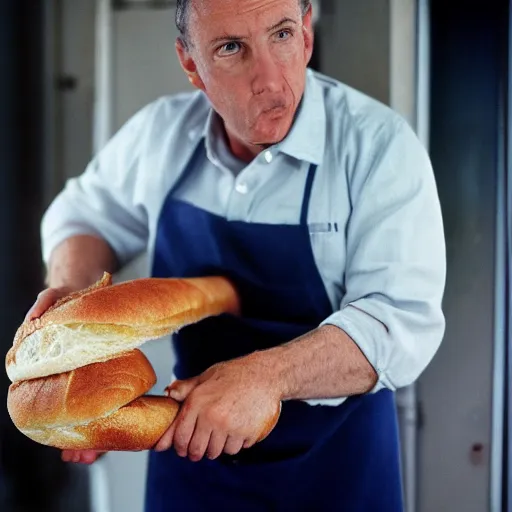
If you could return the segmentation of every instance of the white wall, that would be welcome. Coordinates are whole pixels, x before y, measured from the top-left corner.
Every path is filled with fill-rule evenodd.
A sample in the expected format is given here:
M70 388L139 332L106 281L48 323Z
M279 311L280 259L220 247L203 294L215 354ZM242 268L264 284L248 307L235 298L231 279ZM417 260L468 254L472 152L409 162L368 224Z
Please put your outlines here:
M320 41L322 49L321 64L323 72L340 80L390 106L402 115L413 125L414 120L415 100L415 76L416 0L324 0L322 6L322 17L320 21Z
M138 109L162 95L172 94L190 89L190 85L178 62L174 44L178 33L174 23L175 8L160 10L139 10L117 11L114 16L114 85L115 89L114 108L114 129L120 126Z

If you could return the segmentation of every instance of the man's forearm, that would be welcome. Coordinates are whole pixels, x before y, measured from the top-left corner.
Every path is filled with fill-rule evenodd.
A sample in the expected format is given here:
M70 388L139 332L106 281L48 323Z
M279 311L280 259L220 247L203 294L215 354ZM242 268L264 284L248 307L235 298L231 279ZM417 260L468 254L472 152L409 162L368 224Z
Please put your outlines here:
M368 392L375 386L378 378L375 370L358 347L346 333L337 327L327 325L319 328L289 343L267 350L259 352L253 355L269 372L277 380L276 385L280 387L283 400L294 399L307 399L338 398Z
M87 235L82 235L69 238L56 247L51 255L47 270L46 285L52 288L67 288L74 290L86 288L101 278L104 271L113 273L118 270L118 263L115 254L109 245L102 239Z

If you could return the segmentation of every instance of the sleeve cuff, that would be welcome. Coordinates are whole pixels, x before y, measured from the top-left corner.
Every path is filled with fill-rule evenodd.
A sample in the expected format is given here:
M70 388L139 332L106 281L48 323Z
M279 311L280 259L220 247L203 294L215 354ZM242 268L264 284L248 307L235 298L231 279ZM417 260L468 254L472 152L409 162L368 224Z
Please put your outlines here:
M88 235L101 237L100 233L99 233L87 226L74 223L62 227L57 231L50 235L42 237L42 255L44 263L48 265L52 251L65 240L74 236L83 235Z

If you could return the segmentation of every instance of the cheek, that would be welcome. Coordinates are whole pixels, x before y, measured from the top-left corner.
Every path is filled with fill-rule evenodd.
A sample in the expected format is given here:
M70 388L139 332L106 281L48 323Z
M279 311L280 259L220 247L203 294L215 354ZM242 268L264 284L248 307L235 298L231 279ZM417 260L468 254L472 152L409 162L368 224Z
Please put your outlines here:
M283 77L291 89L295 91L297 85L301 83L304 79L305 65L304 51L302 47L299 49L295 48L278 52L276 56L276 62L279 66Z
M229 105L236 102L240 99L241 89L242 91L241 77L237 77L216 66L210 66L204 70L204 77L203 82L205 86L205 91L213 105L217 109L223 105Z
M239 97L243 92L246 87L247 78L247 74L242 66L223 62L212 63L204 69L204 74L205 78L204 82L208 91L220 97Z
M303 63L305 60L305 46L302 40L300 42L295 39L286 43L280 43L275 44L274 51L275 58L279 61L285 64L294 64Z
M250 87L242 77L227 76L224 72L218 70L216 71L209 71L209 79L205 81L206 93L215 110L226 120L231 124L233 123L237 124L237 120L244 120L246 117L245 109L249 106L252 94Z

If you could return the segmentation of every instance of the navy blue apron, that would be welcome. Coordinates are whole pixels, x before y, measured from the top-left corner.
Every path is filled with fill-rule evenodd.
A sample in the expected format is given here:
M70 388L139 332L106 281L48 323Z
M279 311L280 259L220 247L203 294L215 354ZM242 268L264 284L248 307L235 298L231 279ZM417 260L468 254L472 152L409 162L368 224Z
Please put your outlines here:
M402 510L402 498L397 421L394 397L390 391L384 390L374 394L350 397L340 406L313 406L301 401L284 401L278 425L265 440L235 456L224 455L213 461L206 459L196 463L177 456L172 448L165 452L150 452L145 506L146 512L181 511L297 511L398 512ZM278 225L230 221L173 197L173 192L193 171L204 156L204 145L201 141L180 179L166 199L158 223L152 275L156 277L188 277L223 275L233 280L241 296L242 316L221 315L182 329L173 339L177 360L175 371L177 378L184 379L197 375L214 364L289 341L317 327L333 310L314 259L307 222L310 197L317 166L312 165L307 173L300 219L296 225Z

